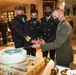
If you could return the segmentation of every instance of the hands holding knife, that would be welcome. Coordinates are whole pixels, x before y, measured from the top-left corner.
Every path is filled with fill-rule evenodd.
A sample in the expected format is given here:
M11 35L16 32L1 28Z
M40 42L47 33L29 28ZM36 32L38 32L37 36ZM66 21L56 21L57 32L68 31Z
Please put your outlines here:
M34 45L30 46L28 46L22 47L25 49L31 48L31 47L36 49L40 49L40 45L47 43L42 39L36 39L38 40L33 40L30 42Z
M41 44L45 44L46 43L43 39L39 39L37 40L33 40L30 42L34 44L30 47L37 49L39 49Z

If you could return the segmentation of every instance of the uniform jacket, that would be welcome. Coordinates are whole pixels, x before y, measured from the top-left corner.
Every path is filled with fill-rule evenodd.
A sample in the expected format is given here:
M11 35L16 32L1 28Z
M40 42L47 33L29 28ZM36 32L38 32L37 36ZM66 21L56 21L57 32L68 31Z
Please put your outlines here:
M26 35L25 31L24 33L24 28L26 20L25 16L24 18L24 22L22 19L23 18L19 18L16 16L12 21L12 23L13 35L14 42L16 43L17 47L22 46L24 45L19 45L21 44L19 43L24 44L25 40L25 38L24 38Z
M31 40L37 39L40 35L40 25L39 21L36 21L35 23L30 20L29 19L26 23L25 30L25 34L26 32L28 37L29 35L31 38Z
M41 29L40 27L41 31L41 35L42 39L43 39L47 42L50 42L54 40L56 35L56 28L57 28L52 19L52 17L49 18L47 22L46 16L42 18L41 19Z
M57 28L56 34L56 38L53 42L42 45L41 44L42 51L46 51L56 49L56 58L57 62L65 63L69 63L73 61L73 50L71 44L72 30L72 28L68 22L64 19L64 20L60 22Z

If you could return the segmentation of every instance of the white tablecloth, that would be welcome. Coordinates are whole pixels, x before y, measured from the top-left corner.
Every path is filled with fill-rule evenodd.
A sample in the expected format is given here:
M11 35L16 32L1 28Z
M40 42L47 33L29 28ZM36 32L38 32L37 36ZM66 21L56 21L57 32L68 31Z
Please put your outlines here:
M29 56L28 54L27 59L27 60L21 63L17 64L8 65L0 64L0 72L1 74L0 75L3 73L5 74L3 75L7 74L5 75L34 75L34 74L40 67L41 69L44 64L45 66L45 62L43 58L33 57L35 56ZM33 60L33 64L32 65L28 65L28 61L30 60ZM6 73L11 73L9 74Z

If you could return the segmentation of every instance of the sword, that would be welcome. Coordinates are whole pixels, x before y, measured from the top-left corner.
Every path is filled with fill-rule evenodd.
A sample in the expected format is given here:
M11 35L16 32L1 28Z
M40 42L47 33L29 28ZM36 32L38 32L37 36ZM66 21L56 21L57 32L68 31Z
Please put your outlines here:
M23 49L33 48L31 47L33 46L27 46L23 47Z

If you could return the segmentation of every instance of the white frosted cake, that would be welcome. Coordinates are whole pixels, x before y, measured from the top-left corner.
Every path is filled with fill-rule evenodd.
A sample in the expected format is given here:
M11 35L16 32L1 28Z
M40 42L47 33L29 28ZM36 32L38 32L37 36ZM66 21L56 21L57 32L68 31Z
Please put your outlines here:
M0 50L0 63L5 64L14 64L22 62L26 60L27 56L27 51L21 48L17 48L17 49L4 50Z

